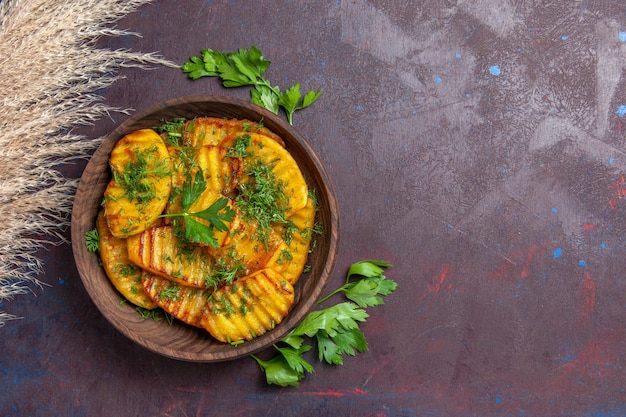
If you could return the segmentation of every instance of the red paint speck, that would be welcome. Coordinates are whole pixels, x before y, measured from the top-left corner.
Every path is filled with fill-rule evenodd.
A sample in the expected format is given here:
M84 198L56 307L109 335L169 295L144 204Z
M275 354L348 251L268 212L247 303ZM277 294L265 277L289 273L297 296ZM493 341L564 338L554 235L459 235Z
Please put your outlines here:
M306 394L314 396L327 397L341 398L351 396L367 396L368 394L367 392L357 387L353 389L340 391L335 390L319 391L313 391L305 393Z
M507 256L507 260L502 262L499 266L490 273L490 277L497 279L514 279L527 278L531 273L534 266L541 268L549 244L548 242L532 243L529 247L517 249Z
M431 285L430 286L430 291L435 294L438 294L446 278L449 271L450 267L449 265L444 265L440 273L433 284Z
M617 208L619 201L623 199L626 194L626 188L624 185L626 181L622 173L619 178L613 182L610 186L611 194L612 194L608 202L610 208L613 209Z
M591 223L583 223L583 229L586 231L591 231L597 229L597 226Z
M441 291L442 287L446 289L449 293L454 292L454 288L449 284L444 287L444 283L448 275L450 269L450 265L442 265L440 272L436 276L432 278L431 282L428 286L428 290L422 294L418 297L418 301L424 300L429 294L436 296Z

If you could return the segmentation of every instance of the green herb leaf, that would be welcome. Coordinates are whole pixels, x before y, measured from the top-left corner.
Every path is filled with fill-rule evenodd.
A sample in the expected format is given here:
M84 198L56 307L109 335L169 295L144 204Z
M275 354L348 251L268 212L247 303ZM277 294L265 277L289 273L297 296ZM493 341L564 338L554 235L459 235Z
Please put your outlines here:
M320 361L324 361L330 364L343 365L343 355L347 354L353 356L358 352L365 352L368 348L364 334L357 328L353 329L345 330L337 333L332 337L324 332L318 332L316 336L318 347Z
M201 51L203 57L192 56L180 67L190 78L195 80L202 77L211 76L216 76L220 78L224 87L230 87L255 86L250 91L252 103L265 108L277 114L282 106L286 114L288 121L292 124L293 115L295 111L303 109L311 105L320 95L321 91L310 90L302 99L300 91L300 84L295 84L282 94L280 88L271 84L264 75L271 62L264 57L260 49L253 45L249 50L241 48L235 52L224 53L207 48Z
M211 206L206 209L199 212L190 213L191 216L203 219L210 222L212 227L220 231L225 231L229 230L228 224L225 222L231 222L235 215L235 210L228 206L229 200L223 197L218 198Z
M256 88L250 90L252 103L265 108L269 110L275 114L278 114L280 108L279 99L274 89L271 88L265 85L258 85L254 87Z
M211 228L208 227L202 223L193 219L190 215L184 217L185 225L185 237L188 241L193 242L200 243L214 247L218 247L218 243Z
M296 83L285 91L285 92L280 94L278 102L284 109L286 113L289 123L292 124L292 120L293 114L297 109L301 99L300 84Z
M188 241L205 244L213 247L217 247L218 243L214 235L213 228L223 232L229 229L227 223L232 221L235 215L235 211L228 205L229 199L222 197L218 198L211 206L199 212L189 212L190 207L202 194L206 189L206 182L202 171L198 166L198 170L194 176L188 173L182 188L181 204L183 211L179 213L162 214L161 217L179 217L183 219L185 230L185 237ZM208 225L199 220L204 220Z
M202 77L216 75L205 69L205 65L203 61L204 60L197 56L191 56L188 62L184 63L181 68L182 68L183 72L188 73L189 78L195 80Z
M383 274L383 269L392 265L383 261L361 261L351 265L348 271L346 282L343 286L330 293L329 295L323 298L320 302L326 301L334 295L338 293L343 292L348 299L354 302L361 307L369 307L384 304L383 300L380 296L390 295L397 287L397 283L387 279ZM356 276L361 276L361 279L357 281L349 281Z
M206 188L206 181L203 174L202 169L198 167L198 170L194 176L189 172L187 174L186 180L183 185L183 191L181 203L183 210L186 212L190 207L202 194Z
M300 373L308 372L313 374L314 370L312 365L302 357L303 353L308 351L313 347L310 345L303 345L299 348L287 347L282 348L276 347L278 351L285 359L287 363L291 368Z
M263 361L255 355L251 355L252 358L256 360L265 374L267 383L284 387L290 386L297 387L299 386L299 381L304 378L304 373L297 371L291 367L283 355L278 355L267 361Z
M99 250L99 241L100 237L98 232L95 228L85 233L85 240L86 246L88 251L93 252L98 252Z
M360 261L355 263L351 265L348 271L347 277L348 279L354 275L361 275L365 277L372 277L382 275L383 271L383 268L389 267L392 265L383 261L376 261L369 260L365 261Z
M298 110L304 109L314 103L321 95L321 91L322 90L318 91L310 90L304 97L302 105L298 107Z
M227 60L226 55L220 52L210 49L206 49L202 51L202 60L204 65L204 69L206 72L206 76L216 76L220 73L218 71L220 66Z
M351 302L343 302L328 308L311 312L307 316L292 332L296 335L305 335L311 337L315 336L318 331L322 330L332 337L344 329L351 329L358 328L358 322L364 322L369 316L367 312Z

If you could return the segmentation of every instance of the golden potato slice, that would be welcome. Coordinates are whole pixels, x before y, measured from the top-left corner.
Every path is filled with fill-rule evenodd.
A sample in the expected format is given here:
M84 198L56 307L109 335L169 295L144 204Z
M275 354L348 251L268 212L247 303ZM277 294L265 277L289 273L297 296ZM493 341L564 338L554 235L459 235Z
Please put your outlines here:
M294 301L293 287L278 274L272 270L266 269L240 279L233 284L225 286L214 292L179 285L175 282L153 274L145 273L142 277L142 283L145 291L156 304L174 317L190 325L204 328L219 341L227 343L243 340L250 340L263 334L281 322L288 313Z
M281 275L270 269L263 269L251 275L241 278L234 283L220 288L212 294L208 303L208 308L204 311L201 325L208 330L211 335L220 341L229 343L241 340L250 340L261 335L279 324L287 314L294 301L294 289Z
M280 143L267 136L255 133L250 133L249 136L251 142L248 151L252 154L243 158L244 172L250 167L260 162L261 164L272 167L272 171L277 181L283 184L286 196L286 208L289 213L300 209L306 205L308 194L308 188L301 170L292 156Z
M226 150L217 146L205 146L198 149L196 157L197 163L202 169L205 176L207 191L217 194L226 195L230 194L236 186L236 182L241 175L242 166L241 165L241 158L225 158Z
M226 239L220 248L208 250L215 259L227 259L232 265L242 266L245 276L264 268L267 263L274 257L282 241L279 236L273 229L269 230L268 234L265 240L261 240L258 235L258 225L254 220L244 221L241 215L237 214L234 221L230 225L230 230Z
M176 282L149 272L144 271L141 282L145 293L150 297L153 302L174 317L188 324L198 327L202 327L202 318L203 312L207 307L207 301L212 291L204 290L180 285Z
M292 223L293 227L289 237L285 237L270 259L265 266L272 269L282 275L291 285L295 285L302 274L308 258L316 212L315 201L309 197L306 206L296 212L288 218Z
M282 143L282 139L258 123L247 120L214 118L212 117L203 117L190 120L185 124L184 129L186 142L195 147L219 145L225 138L247 132L258 132L274 138Z
M104 193L104 215L112 235L119 238L127 237L141 232L149 228L163 211L168 201L171 189L171 173L172 169L167 148L161 137L154 131L150 129L144 129L130 133L118 141L111 152L110 161L113 176Z
M143 289L141 281L141 269L133 263L129 261L127 249L126 239L115 237L111 234L105 219L103 210L101 210L98 215L96 223L96 228L99 235L99 250L102 264L108 278L121 295L133 304L148 309L153 309L158 306L147 295Z
M128 256L130 260L143 269L158 275L174 280L180 284L200 288L207 288L207 279L213 273L213 260L202 247L195 247L183 245L178 241L172 226L162 226L149 229L137 235L127 238Z

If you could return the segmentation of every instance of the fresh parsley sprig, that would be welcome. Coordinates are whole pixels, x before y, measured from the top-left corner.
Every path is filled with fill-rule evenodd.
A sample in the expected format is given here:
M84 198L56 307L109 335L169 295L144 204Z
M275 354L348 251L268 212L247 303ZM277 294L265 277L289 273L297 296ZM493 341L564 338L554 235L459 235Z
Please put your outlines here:
M235 215L235 210L228 205L229 199L222 197L218 198L213 204L206 209L198 212L189 212L192 205L202 194L207 189L206 181L202 170L198 166L198 170L193 176L189 171L183 185L181 200L182 212L165 214L160 217L178 217L183 219L185 232L185 238L191 242L200 243L214 247L218 247L219 245L214 235L213 229L220 231L228 231L228 223L232 221Z
M235 52L221 52L209 48L201 50L201 57L193 56L180 67L190 78L196 80L202 77L218 77L222 80L223 86L228 88L232 87L253 86L250 92L252 102L277 114L282 107L289 123L293 125L293 115L296 111L304 109L314 103L321 96L321 91L311 90L302 96L299 82L283 91L278 86L274 86L265 78L264 74L271 62L265 59L260 49L252 45L249 50L242 48Z
M388 263L383 261L360 261L351 265L348 271L345 284L320 300L320 304L338 293L343 292L346 297L361 307L365 308L385 304L381 296L390 295L397 287L397 283L391 280L386 279L383 273L383 269L392 266ZM366 277L366 279L352 280L350 279L355 276L359 276Z
M342 291L349 301L342 302L327 308L311 312L298 326L273 347L278 353L267 362L254 355L250 355L258 363L265 375L268 384L297 387L307 373L314 373L314 366L305 359L302 355L313 348L312 344L305 343L308 339L316 342L319 361L334 365L342 365L344 355L351 355L368 350L367 341L359 325L367 320L369 315L364 308L384 304L382 297L392 294L398 283L383 276L384 269L392 265L383 261L361 261L351 265L344 285L319 301L320 304Z

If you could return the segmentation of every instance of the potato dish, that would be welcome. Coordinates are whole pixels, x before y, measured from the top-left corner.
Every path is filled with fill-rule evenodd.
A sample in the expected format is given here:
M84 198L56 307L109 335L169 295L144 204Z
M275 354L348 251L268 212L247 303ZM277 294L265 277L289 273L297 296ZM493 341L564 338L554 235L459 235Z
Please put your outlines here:
M118 141L111 152L109 161L112 177L106 189L96 223L102 265L110 281L126 300L144 309L160 308L175 318L190 325L205 329L217 340L228 343L250 340L270 330L287 316L294 301L294 286L305 269L313 235L316 210L315 198L297 164L279 137L258 123L244 120L205 117L190 120L178 119L167 122L157 129L143 129L130 133Z

